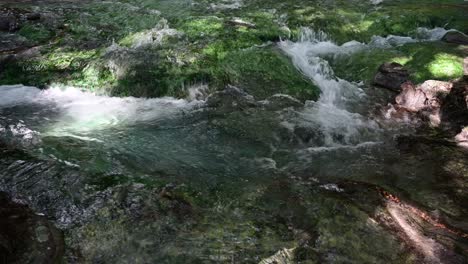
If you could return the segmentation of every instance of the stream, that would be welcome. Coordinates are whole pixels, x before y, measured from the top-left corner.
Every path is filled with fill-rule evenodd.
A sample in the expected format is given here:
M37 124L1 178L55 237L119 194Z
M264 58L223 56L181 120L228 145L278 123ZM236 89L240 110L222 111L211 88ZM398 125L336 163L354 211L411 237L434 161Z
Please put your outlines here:
M374 98L388 98L390 94L375 88L337 78L329 62L338 57L371 48L391 49L400 44L421 41L435 41L446 33L441 29L420 29L425 37L418 39L397 36L375 37L367 44L353 41L338 45L329 40L325 33L304 28L299 41L284 40L276 44L292 61L298 71L321 89L320 100L303 103L287 95L279 94L265 100L258 100L232 85L211 95L180 99L167 97L154 99L109 97L85 92L71 87L51 87L45 90L19 85L0 87L0 190L9 193L18 202L27 204L36 212L44 215L65 233L65 256L70 263L91 259L96 263L110 262L127 263L276 263L270 258L287 259L287 254L275 254L281 250L294 251L296 258L313 261L301 263L404 263L419 260L423 263L466 263L468 254L466 227L466 176L468 165L468 154L455 146L420 141L411 137L414 127L387 119ZM204 85L192 86L192 94L203 93Z

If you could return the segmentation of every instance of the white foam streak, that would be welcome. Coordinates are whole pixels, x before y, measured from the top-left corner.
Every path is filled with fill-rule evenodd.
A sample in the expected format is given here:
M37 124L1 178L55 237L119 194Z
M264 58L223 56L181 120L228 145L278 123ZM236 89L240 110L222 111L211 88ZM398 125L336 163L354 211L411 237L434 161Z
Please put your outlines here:
M63 89L55 87L42 91L34 87L16 86L0 86L0 91L2 95L0 98L0 108L31 104L43 105L47 107L52 107L57 108L61 115L56 128L72 128L78 130L93 130L119 124L130 124L155 120L175 114L198 105L199 101L189 102L185 100L166 97L153 99L137 98L130 97L124 98L101 96L81 91L77 89L69 87Z

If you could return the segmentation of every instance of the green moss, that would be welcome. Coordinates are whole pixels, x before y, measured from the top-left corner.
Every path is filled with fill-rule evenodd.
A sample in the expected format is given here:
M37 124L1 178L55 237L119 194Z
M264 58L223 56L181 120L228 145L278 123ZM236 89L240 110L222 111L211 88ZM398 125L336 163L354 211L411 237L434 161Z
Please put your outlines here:
M80 84L84 86L94 83L93 87L104 84L100 74L98 80L93 80L96 76L92 77L90 70L89 63L98 57L99 51L95 50L89 50L87 51L71 49L57 49L46 49L42 51L44 55L26 60L20 60L10 64L7 68L0 76L0 84L17 84L32 85L41 87L49 84L56 83L75 85Z
M295 69L290 60L276 48L268 47L266 48L254 48L238 52L230 53L222 63L222 66L228 79L229 83L240 86L249 93L260 99L279 93L288 94L304 100L307 99L318 99L319 90L314 85Z
M317 98L318 90L296 71L287 58L277 50L270 48L250 48L288 37L289 30L297 36L298 29L303 26L324 30L339 44L353 39L367 43L372 36L394 34L407 35L417 27L422 26L430 27L439 26L462 29L467 29L466 8L456 5L456 1L425 1L383 2L377 9L367 1L312 1L290 0L286 1L260 0L244 1L242 8L221 10L210 8L212 3L221 3L217 0L203 0L194 5L184 0L169 1L135 0L123 0L116 2L88 2L67 11L64 35L53 49L43 51L41 58L17 62L9 66L0 77L0 84L21 83L41 86L54 82L74 85L93 90L110 91L113 95L156 96L171 95L182 97L186 95L185 87L198 82L209 82L211 89L219 89L228 84L239 85L260 99L277 92L286 93L304 99ZM419 51L416 46L389 51L373 50L370 54L360 53L352 55L349 59L341 58L333 62L339 76L352 80L370 80L378 66L385 61L405 62L412 72L412 79L419 81L427 78L450 79L460 75L459 53L452 53L452 47L444 47L432 51L424 46ZM156 48L145 50L133 47L131 60L141 61L129 69L125 76L116 76L106 66L108 62L97 51L109 46L113 41L127 47L132 47L135 40L159 26L164 17L170 26L185 35L163 43ZM26 24L19 33L33 42L45 41L52 36L48 29L38 24ZM248 26L233 22L234 18L255 25Z
M160 22L161 17L158 15L138 6L129 6L118 2L114 3L108 2L96 3L86 4L77 12L70 12L67 18L69 26L69 32L75 41L81 42L92 42L96 45L107 45L114 40L121 39L131 34L153 28Z
M49 39L53 36L52 32L51 32L42 25L40 24L35 25L31 24L28 24L24 26L19 30L18 34L24 37L28 40L34 43L40 43L45 41Z
M284 21L293 31L302 26L306 26L327 32L336 42L341 43L354 39L363 42L368 42L373 35L385 36L390 34L399 35L405 35L419 27L444 27L465 30L468 26L468 21L464 18L468 8L460 5L454 1L447 1L443 3L435 1L385 1L377 8L368 1L348 1L306 2L298 0L280 1L248 1L246 10L273 8L277 11L274 18L279 21Z
M445 53L440 53L435 56L433 61L426 65L431 75L437 78L446 79L452 79L463 75L463 66L461 58L456 56Z
M450 80L458 78L463 75L463 62L464 52L455 45L439 42L429 42L425 43L412 43L401 46L394 49L375 49L367 50L343 57L338 58L331 63L337 75L348 80L371 82L379 66L385 62L397 62L405 66L410 72L410 79L415 82L419 83L429 79L442 80Z
M92 62L80 71L75 72L67 83L69 85L77 87L81 87L87 90L102 93L114 86L116 82L115 77L109 70Z
M405 65L410 71L412 80L418 83L429 79L444 80L449 80L461 77L463 76L463 58L465 54L462 50L458 49L456 45L439 42L433 43L415 43L406 45L399 48L399 51L412 59L408 61Z
M185 32L190 39L210 38L219 36L223 30L224 24L221 18L215 17L201 17L197 18L188 19L180 28L183 32Z

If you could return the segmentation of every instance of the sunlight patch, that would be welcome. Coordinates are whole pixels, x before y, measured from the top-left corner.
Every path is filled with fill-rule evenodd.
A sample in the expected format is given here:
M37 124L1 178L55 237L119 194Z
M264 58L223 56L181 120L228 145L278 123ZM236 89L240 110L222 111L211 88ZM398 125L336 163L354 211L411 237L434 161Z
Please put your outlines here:
M427 69L431 72L432 75L437 78L453 78L457 76L461 76L463 73L463 64L462 66L461 58L456 56L445 53L441 53L436 55L434 60L427 65Z

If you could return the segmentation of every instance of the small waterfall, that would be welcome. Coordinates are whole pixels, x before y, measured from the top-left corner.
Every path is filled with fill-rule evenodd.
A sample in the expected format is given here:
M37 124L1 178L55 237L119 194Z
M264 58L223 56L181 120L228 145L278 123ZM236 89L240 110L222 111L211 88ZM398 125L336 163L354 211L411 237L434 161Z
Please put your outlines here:
M359 106L367 103L365 92L358 85L336 77L329 64L328 59L349 54L371 48L389 48L409 43L440 40L449 30L438 28L431 29L419 28L415 31L415 37L389 35L385 37L374 36L368 44L358 42L353 40L341 45L335 44L323 31L314 31L309 28L302 28L301 34L297 43L287 40L280 42L279 46L292 60L297 69L312 81L321 91L320 99L316 102L308 102L304 111L300 113L302 120L298 121L300 126L305 126L317 130L316 134L324 138L318 145L331 147L357 145L368 142L378 141L380 129L376 122L368 119L356 110Z
M362 103L365 98L365 93L358 85L336 77L333 71L325 57L354 52L362 49L367 46L355 41L349 42L339 46L330 41L325 33L321 32L316 32L304 27L299 42L283 41L279 45L285 53L291 57L294 64L297 68L315 84L319 87L322 92L320 98L317 102L308 102L304 111L300 114L303 119L300 125L304 125L318 129L317 133L323 135L324 146L355 145L370 140L369 135L375 134L374 131L379 129L376 123L368 120L360 114L352 111L354 105Z

